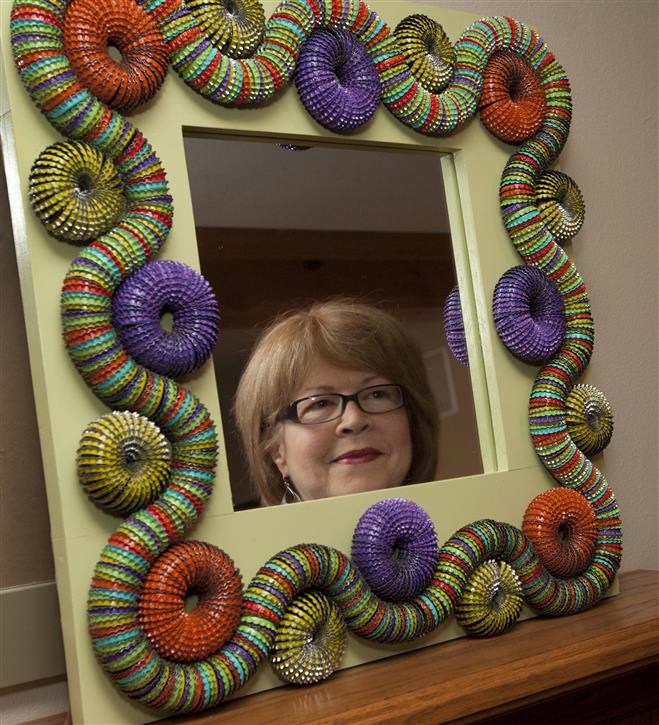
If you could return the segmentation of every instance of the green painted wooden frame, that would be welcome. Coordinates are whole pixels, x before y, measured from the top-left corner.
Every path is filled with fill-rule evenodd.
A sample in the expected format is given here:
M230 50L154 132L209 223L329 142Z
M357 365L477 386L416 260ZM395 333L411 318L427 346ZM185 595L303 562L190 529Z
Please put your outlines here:
M384 145L403 149L422 149L441 154L459 284L461 291L484 471L482 475L406 487L403 494L422 505L434 519L441 542L464 524L485 517L519 525L530 499L554 483L538 460L529 437L526 411L529 391L537 368L515 361L498 341L490 313L493 288L503 271L520 262L501 221L497 193L501 172L510 154L510 147L493 139L475 118L448 138L428 138L404 127L381 106L367 129L345 139L318 127L305 111L290 85L273 104L261 109L240 110L221 108L197 96L171 70L158 96L132 119L157 152L166 170L176 210L174 226L160 257L177 259L199 269L192 208L183 147L183 128L247 137L268 137L302 143L345 143ZM78 249L50 238L27 206L27 180L31 165L42 149L60 138L28 98L14 69L8 34L10 3L3 0L1 25L5 82L0 106L2 134L44 464L73 719L78 722L144 722L157 717L121 696L95 661L89 642L86 609L87 589L98 555L118 521L92 506L77 484L75 454L83 428L108 410L83 384L62 343L58 303L62 281ZM303 541L321 542L348 553L354 524L369 505L393 492L381 491L301 504L240 512L233 512L226 460L221 447L214 493L192 537L219 545L237 562L246 583L273 553ZM351 637L343 666L347 667L464 635L452 619L419 643L391 646L374 644ZM407 2L384 2L383 17L391 27L413 12L427 13L438 20L453 41L477 18L469 14L414 6ZM221 435L221 416L211 361L189 386L209 409ZM240 691L239 696L281 684L266 666ZM276 3L264 2L268 18Z

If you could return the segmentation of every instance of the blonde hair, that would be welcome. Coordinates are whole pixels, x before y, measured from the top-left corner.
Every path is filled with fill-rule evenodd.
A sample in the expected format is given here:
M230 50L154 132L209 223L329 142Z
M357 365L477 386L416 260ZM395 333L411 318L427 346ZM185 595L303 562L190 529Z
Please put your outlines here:
M413 450L412 465L406 482L434 481L437 459L438 418L421 351L401 322L385 311L349 298L340 298L315 303L307 309L291 311L277 318L261 335L242 374L235 398L234 412L243 443L252 480L260 495L262 503L268 505L280 503L283 495L282 478L269 452L277 441L279 430L277 416L291 401L295 390L306 375L313 358L320 357L332 364L347 368L370 370L404 386L407 393L407 407Z

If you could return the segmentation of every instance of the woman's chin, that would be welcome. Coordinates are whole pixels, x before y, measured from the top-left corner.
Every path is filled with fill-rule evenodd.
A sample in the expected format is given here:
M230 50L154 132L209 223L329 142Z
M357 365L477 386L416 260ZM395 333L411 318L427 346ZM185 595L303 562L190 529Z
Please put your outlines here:
M349 480L339 482L334 485L330 485L330 491L325 495L328 497L347 495L372 491L383 489L392 488L399 485L398 483L388 483L381 478L363 477L356 477Z

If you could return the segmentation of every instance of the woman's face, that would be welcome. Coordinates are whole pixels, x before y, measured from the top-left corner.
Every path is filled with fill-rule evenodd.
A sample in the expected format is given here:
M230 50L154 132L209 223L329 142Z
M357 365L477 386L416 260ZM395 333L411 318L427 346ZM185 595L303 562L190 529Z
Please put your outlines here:
M280 441L271 451L272 458L283 476L290 478L303 500L309 500L397 486L404 482L412 463L412 445L407 412L404 407L389 412L373 414L362 411L355 401L349 401L342 416L334 420L314 425L304 425L288 420L282 421ZM294 392L293 400L320 393L352 394L368 386L395 382L367 370L355 370L339 367L317 357L310 366L308 375Z

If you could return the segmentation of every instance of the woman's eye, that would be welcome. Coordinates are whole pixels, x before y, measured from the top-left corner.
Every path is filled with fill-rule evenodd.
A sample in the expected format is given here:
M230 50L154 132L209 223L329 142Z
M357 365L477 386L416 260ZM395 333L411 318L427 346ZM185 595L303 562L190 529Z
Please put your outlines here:
M324 412L331 408L336 407L337 403L333 398L326 398L315 398L309 399L300 404L298 414L303 416L312 414L323 411Z
M320 399L311 402L309 408L313 410L316 409L322 409L326 407L331 405L331 401L326 399Z
M382 399L390 397L390 392L386 389L376 389L378 390L373 390L369 392L368 397L375 400Z

